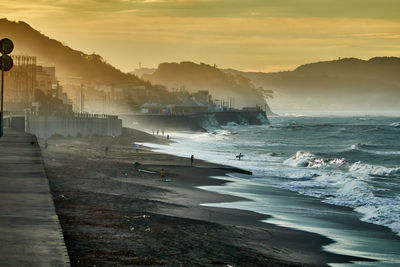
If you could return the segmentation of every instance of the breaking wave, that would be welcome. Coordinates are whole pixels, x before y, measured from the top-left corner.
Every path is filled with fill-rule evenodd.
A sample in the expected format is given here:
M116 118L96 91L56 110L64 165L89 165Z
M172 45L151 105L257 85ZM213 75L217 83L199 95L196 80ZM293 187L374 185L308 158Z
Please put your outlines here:
M400 167L398 168L390 168L382 166L379 166L367 164L361 162L357 162L353 164L352 164L348 171L352 173L352 174L356 174L378 176L388 176L386 177L394 176L400 174Z
M373 146L371 146L364 144L358 144L354 145L351 145L348 149L347 147L346 151L350 151L354 150L372 154L381 155L400 155L400 151L386 150L388 151L380 150L375 150Z
M285 160L284 164L297 168L285 176L288 178L292 178L290 173L298 173L297 179L291 179L279 187L300 193L306 195L319 198L324 202L336 205L349 207L362 214L363 221L388 227L400 235L400 201L400 197L387 197L377 196L375 192L383 189L378 189L371 185L371 181L375 176L384 177L396 177L400 176L400 167L391 168L377 165L367 164L359 161L351 164L342 159L327 159L321 158L309 152L298 151L295 155ZM337 168L335 167L346 166L343 168Z
M315 168L322 167L326 167L334 165L339 166L340 166L347 163L344 159L340 159L336 158L330 159L319 158L317 157L313 154L309 152L298 151L295 155L284 161L284 164L295 167L311 167Z

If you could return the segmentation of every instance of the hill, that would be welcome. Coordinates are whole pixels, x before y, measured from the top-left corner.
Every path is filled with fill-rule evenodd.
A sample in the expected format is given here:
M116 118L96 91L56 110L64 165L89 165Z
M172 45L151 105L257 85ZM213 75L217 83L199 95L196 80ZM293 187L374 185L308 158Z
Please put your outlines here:
M14 43L15 47L12 54L36 56L39 64L56 67L56 73L58 77L68 76L81 77L85 83L93 83L109 85L133 83L137 85L143 85L149 89L147 96L142 98L141 102L149 101L165 104L177 102L176 96L168 92L161 86L153 86L149 82L139 78L134 73L124 73L106 62L99 54L87 54L73 49L56 40L47 37L24 22L15 22L2 18L0 22L0 38L10 38ZM158 70L148 69L142 69L142 74L151 82L167 86L171 88L184 87L190 91L209 90L217 98L227 100L227 97L234 97L234 100L242 106L252 106L259 105L264 106L265 102L261 93L251 84L250 80L239 75L227 74L218 69L205 64L198 65L190 62L182 62L181 64L169 63L160 64ZM128 98L127 101L136 108L144 103L130 103Z
M263 107L266 103L262 91L254 86L250 80L250 79L238 74L229 74L224 72L216 67L202 63L198 64L191 62L182 62L180 63L161 63L158 67L156 71L151 74L144 74L142 78L149 81L154 84L161 84L173 90L186 89L190 92L194 92L200 90L207 90L212 94L215 99L220 99L225 101L229 101L230 97L233 101L235 107L253 106L258 105Z
M15 47L12 54L30 55L38 58L39 63L52 66L55 65L57 69L57 75L64 76L75 76L82 77L84 81L106 84L117 83L136 82L139 84L144 84L144 82L134 75L124 73L104 61L100 55L94 54L89 55L71 48L56 40L50 38L42 34L24 22L13 22L4 18L0 20L0 36L10 38L14 43Z
M337 60L313 63L302 65L292 71L279 72L275 73L244 72L228 69L224 71L230 74L237 74L242 75L248 78L253 82L255 86L261 86L266 89L274 90L276 97L271 102L271 106L276 109L297 109L334 110L338 109L355 110L388 110L399 109L400 105L400 58L394 57L376 57L368 60L364 60L353 58L346 58Z

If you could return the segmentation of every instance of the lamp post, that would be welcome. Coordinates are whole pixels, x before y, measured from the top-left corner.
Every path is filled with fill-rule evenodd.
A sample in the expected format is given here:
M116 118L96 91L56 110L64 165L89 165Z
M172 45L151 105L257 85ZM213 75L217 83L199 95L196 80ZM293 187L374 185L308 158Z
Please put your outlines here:
M5 71L9 71L13 66L13 61L11 57L8 54L12 52L14 47L13 43L10 39L6 38L0 40L0 48L1 58L0 62L1 74L1 99L0 120L0 137L4 136L3 135L4 122L3 119L3 113L4 107L3 109L4 101L4 73Z

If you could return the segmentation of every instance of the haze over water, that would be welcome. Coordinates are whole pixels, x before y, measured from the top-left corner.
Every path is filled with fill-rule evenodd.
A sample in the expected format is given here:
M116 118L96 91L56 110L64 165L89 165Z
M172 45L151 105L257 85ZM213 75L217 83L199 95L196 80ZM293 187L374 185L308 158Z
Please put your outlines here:
M213 133L197 134L173 134L173 139L178 142L165 147L152 145L161 151L182 156L193 154L197 158L243 168L254 172L253 176L231 176L233 183L223 187L209 187L205 189L244 197L253 200L236 203L217 203L211 205L234 208L247 209L274 216L269 222L322 234L338 242L325 248L335 252L372 258L382 261L378 266L398 266L400 262L400 158L400 121L398 117L273 117L270 126L241 126L232 124L221 129L209 129ZM246 156L240 162L234 157L240 152ZM372 224L387 227L390 231L380 227L371 228ZM376 263L362 263L368 266L377 266ZM371 224L359 224L360 220Z

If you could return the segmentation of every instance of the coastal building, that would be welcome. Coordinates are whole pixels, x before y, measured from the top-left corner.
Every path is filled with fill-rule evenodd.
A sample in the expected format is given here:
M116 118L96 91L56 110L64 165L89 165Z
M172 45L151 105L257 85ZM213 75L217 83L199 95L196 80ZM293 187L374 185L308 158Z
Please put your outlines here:
M193 99L205 105L210 105L212 101L212 97L209 93L209 91L205 90L200 90L192 94Z
M63 104L66 105L71 105L72 107L72 101L70 100L65 92L63 92L63 86L60 85L58 81L57 83L54 90L53 88L53 97L57 98L62 101Z
M141 106L141 113L144 114L154 114L167 115L171 114L171 107L167 107L157 103L146 103Z
M193 98L189 98L181 103L182 104L177 105L173 108L173 112L177 114L193 114L206 112L208 109L208 105L206 105L200 102Z
M78 76L62 76L58 78L63 87L63 92L65 92L70 100L71 105L72 103L72 108L74 112L81 112L81 110L83 99L82 95L81 90L83 86L84 82L82 78Z
M34 100L34 92L36 85L36 57L16 55L12 55L14 63L14 67L9 71L4 73L5 85L4 96L4 100L5 110L13 112L18 111L23 111L24 108L29 108Z
M54 87L53 86L57 84L55 73L55 67L50 67L36 66L36 84L35 89L38 90L42 91L45 95L51 94L52 91Z

